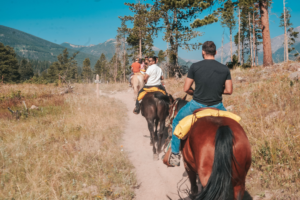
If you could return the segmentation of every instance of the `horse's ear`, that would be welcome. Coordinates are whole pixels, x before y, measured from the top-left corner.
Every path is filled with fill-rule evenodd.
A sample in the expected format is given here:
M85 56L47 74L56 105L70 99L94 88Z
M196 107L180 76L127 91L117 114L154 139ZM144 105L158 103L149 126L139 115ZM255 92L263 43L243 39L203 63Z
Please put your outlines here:
M173 104L174 100L172 96L173 95L169 95L169 99L171 104Z
M182 100L186 101L187 93L182 99Z

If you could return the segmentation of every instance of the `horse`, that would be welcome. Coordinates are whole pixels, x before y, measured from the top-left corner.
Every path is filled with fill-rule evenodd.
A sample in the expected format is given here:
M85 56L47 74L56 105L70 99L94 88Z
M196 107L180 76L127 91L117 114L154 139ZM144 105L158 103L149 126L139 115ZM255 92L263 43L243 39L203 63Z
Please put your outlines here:
M251 149L250 144L245 132L239 123L232 119L224 117L202 117L204 118L197 119L192 126L185 140L181 140L181 151L183 156L184 164L189 179L191 184L191 197L197 200L212 200L227 199L242 200L245 190L245 182L246 176L251 164ZM177 113L187 102L185 99L176 99L170 98L171 104L172 104L169 109L171 125L173 119ZM198 174L202 188L200 193L198 195L198 187L196 183ZM198 111L197 109L194 113Z
M141 74L134 74L131 79L131 84L133 88L134 92L134 97L136 98L138 94L139 91L143 88L145 83L144 82L144 76Z
M159 158L159 154L161 151L161 149L163 141L163 137L167 135L168 134L165 128L165 121L169 114L169 96L165 95L160 92L150 92L145 95L141 103L141 113L146 119L150 133L150 143L153 147L153 160L158 160ZM158 123L159 125L159 132L158 129ZM156 146L157 143L157 148Z

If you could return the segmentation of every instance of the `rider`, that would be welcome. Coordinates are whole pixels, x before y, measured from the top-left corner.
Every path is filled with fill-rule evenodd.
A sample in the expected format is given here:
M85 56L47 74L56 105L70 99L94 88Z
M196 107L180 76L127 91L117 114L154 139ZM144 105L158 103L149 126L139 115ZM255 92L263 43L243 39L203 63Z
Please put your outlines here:
M172 166L180 166L180 157L179 153L180 149L180 139L174 135L174 131L179 122L180 121L187 116L192 114L195 110L200 108L211 107L226 111L225 107L223 106L222 99L222 94L231 95L233 91L233 87L230 72L227 66L224 65L215 60L216 51L216 47L213 41L206 41L202 47L202 55L205 60L192 64L189 70L184 86L184 91L188 94L193 95L193 99L180 109L178 113L174 119L172 125L172 138L171 147L172 153L169 161ZM191 87L195 81L195 91Z
M132 71L130 75L129 76L129 80L128 78L130 88L131 86L131 82L130 79L131 81L131 76L135 73L136 73L140 72L141 66L140 62L139 64L139 60L137 57L135 61L131 66L131 71Z
M156 87L166 92L165 88L164 87L161 83L161 80L164 80L163 73L160 67L156 65L156 63L157 57L155 56L152 57L150 57L148 63L149 61L149 66L146 71L145 74L144 79L145 85L139 92L137 98L142 91L144 91L144 88L149 88ZM140 110L140 104L138 100L136 100L136 106L133 112L133 113L138 114L139 114Z

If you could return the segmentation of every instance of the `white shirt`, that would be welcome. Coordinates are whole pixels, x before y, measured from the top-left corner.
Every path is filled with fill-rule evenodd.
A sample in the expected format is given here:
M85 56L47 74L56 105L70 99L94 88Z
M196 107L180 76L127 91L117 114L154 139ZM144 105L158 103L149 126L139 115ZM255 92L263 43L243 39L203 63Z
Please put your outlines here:
M149 77L146 84L144 85L148 86L152 86L161 85L161 77L163 74L163 73L160 67L159 67L155 64L152 65L147 68L146 73L147 75L148 73Z

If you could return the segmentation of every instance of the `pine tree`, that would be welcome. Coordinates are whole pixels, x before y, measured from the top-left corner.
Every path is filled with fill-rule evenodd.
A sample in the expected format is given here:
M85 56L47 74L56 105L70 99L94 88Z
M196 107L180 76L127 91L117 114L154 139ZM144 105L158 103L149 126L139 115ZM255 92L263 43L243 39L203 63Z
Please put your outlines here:
M149 52L150 54L153 50L152 49L153 45L153 41L152 36L153 38L155 28L150 25L153 21L157 20L157 16L153 15L154 14L150 11L152 7L150 4L144 4L139 1L139 2L135 4L133 3L125 3L134 14L134 16L127 16L121 17L122 20L127 21L131 21L133 24L133 28L126 28L126 30L129 34L127 41L132 47L134 51L134 55L138 55L138 57L142 58L142 55Z
M224 3L224 7L219 9L219 11L221 14L221 25L228 28L230 33L230 47L231 63L233 58L232 59L233 54L232 49L232 32L236 25L236 21L234 15L234 10L235 4L230 0L228 0L228 1Z
M160 50L158 54L158 62L160 63L164 61L165 61L165 57L166 57L164 52L162 51L164 50Z
M89 58L85 58L84 62L83 60L83 65L82 74L83 78L88 82L90 82L92 78L92 74L93 76L92 71L90 65L90 60Z
M8 46L4 46L1 42L0 45L0 78L2 81L2 78L4 82L13 83L19 82L20 78L18 60L17 60L15 52L13 48Z
M261 19L262 30L263 44L263 50L264 54L263 63L264 66L268 66L273 64L272 55L271 40L270 36L269 21L269 16L268 9L271 4L271 0L259 0L259 4Z
M100 80L103 80L101 79L105 80L105 76L107 72L106 68L107 62L105 55L102 53L100 57L97 61L94 67L95 73L96 75L97 73L100 77Z
M19 72L21 76L20 79L22 81L28 80L34 76L34 72L32 66L32 64L25 59L24 58L21 62L20 66L19 67Z
M186 22L192 21L196 16L196 14L200 14L206 9L211 7L214 2L210 0L206 1L191 0L189 1L181 0L157 0L154 5L155 15L160 17L163 22L163 27L160 29L164 29L165 34L163 39L170 44L170 49L168 49L168 56L171 63L169 70L172 75L180 71L178 63L178 51L180 47L187 50L192 50L199 49L201 45L199 42L189 43L189 41L202 35L200 32L193 30L196 28L204 26L218 21L214 13L206 16L202 19L197 19L192 22L190 26L186 26Z
M295 51L295 47L292 46L295 44L296 38L298 38L298 36L299 32L295 31L294 32L293 23L292 25L290 18L291 20L291 14L289 9L287 8L286 7L285 15L285 19L286 21L284 23L284 13L281 14L280 19L280 26L278 27L286 27L287 31L287 42L288 46L286 47L288 52L288 56L291 52ZM296 51L293 55L295 57L296 57L300 54ZM285 57L287 57L286 55Z

